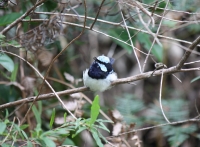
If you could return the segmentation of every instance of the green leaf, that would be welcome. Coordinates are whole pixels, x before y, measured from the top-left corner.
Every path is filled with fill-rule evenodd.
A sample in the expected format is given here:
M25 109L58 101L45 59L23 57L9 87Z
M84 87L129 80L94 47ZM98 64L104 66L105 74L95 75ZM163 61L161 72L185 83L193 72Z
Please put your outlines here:
M10 41L5 44L8 45L18 48L22 47L21 46L17 41L13 40Z
M0 34L0 41L5 39L5 36L2 34Z
M98 119L95 121L100 123L101 122L114 123L112 120L108 120Z
M48 11L49 12L53 10L57 7L58 4L56 2L52 1L46 1L42 7L45 7L45 11Z
M200 76L197 77L191 80L191 84L192 83L200 79Z
M185 140L189 138L190 134L191 134L199 129L197 127L195 124L191 124L191 125L174 126L166 126L162 128L163 134L168 137L169 143L170 141L171 146L180 146Z
M60 135L69 135L69 131L73 131L73 129L67 128L61 128L57 130L53 133L56 133Z
M6 73L4 73L4 72L0 70L0 74L5 78L9 80L11 80L10 77L11 76ZM0 56L1 56L1 55L0 54Z
M29 125L27 124L23 124L25 125L21 125L20 128L22 130L26 129Z
M41 116L35 105L32 107L32 110L35 116L37 123L37 124L41 125Z
M144 48L149 51L150 47L151 49L152 41L150 39L150 35L143 33L138 33L137 36L137 38L142 45L143 43ZM163 58L163 48L157 44L154 44L154 45L151 51L154 56L156 57L159 62L162 62Z
M101 133L97 132L99 136L99 138L103 139L103 141L107 143L108 141L106 139Z
M0 20L0 26L4 26L10 24L11 23L21 16L23 14L17 13L10 13L8 14L0 17L1 22Z
M55 107L52 112L52 113L49 126L50 126L50 128L51 130L55 119Z
M42 102L40 101L37 102L38 106L38 110L41 116L42 112Z
M6 109L6 114L5 119L7 119L9 115L8 109Z
M65 111L64 116L64 123L66 123L66 119L67 113Z
M110 132L105 125L101 122L98 123L101 125L96 126L102 129L108 131L106 132Z
M75 146L75 144L70 138L66 138L62 144L63 146L66 145L71 145Z
M27 147L33 147L31 141L27 141Z
M78 134L84 130L88 128L84 126L80 126L82 127L79 127L75 134L72 135L72 139L73 138Z
M75 125L75 129L76 129L80 126L81 120L83 118L78 118L74 124Z
M163 20L163 25L165 25L169 27L175 27L177 23L178 22L174 22L169 20Z
M14 66L14 70L12 72L10 80L12 81L16 81L16 79L18 71L18 64L15 64Z
M28 139L28 137L26 133L22 130L21 131L23 135L26 139L27 141Z
M10 147L10 144L8 144L4 143L3 145L2 143L2 147Z
M172 136L168 139L171 145L171 146L175 147L180 146L188 137L189 139L189 136L185 134L180 134Z
M99 96L97 96L99 95L95 96L94 101L92 103L91 110L91 114L90 119L91 117L90 123L90 127L93 123L94 125L94 123L96 120L99 114L100 107L99 102Z
M130 41L128 41L129 40L129 37L127 33L124 29L122 29L121 28L119 29L120 28L110 29L108 32L108 34L118 39L113 39L113 41L124 49L127 50L128 53L132 53L133 50L130 44ZM130 35L133 36L135 32L133 31L130 32ZM133 40L135 37L132 38L132 41L135 42L135 40ZM128 44L125 43L124 42L127 42ZM122 43L121 41L123 41ZM119 39L119 40L116 40ZM118 41L121 40L121 41ZM127 41L128 41L128 42ZM128 44L129 44L129 45Z
M91 129L91 131L92 135L96 142L99 147L103 147L104 146L101 141L100 136L99 138L97 130L93 129Z
M10 72L12 72L14 69L14 63L12 59L8 56L5 54L1 54L0 57L0 64Z
M54 143L49 137L42 137L44 138L40 138L45 142L46 146L47 147L56 147L55 141Z
M4 122L0 122L0 134L1 134L5 131L6 127L6 123Z

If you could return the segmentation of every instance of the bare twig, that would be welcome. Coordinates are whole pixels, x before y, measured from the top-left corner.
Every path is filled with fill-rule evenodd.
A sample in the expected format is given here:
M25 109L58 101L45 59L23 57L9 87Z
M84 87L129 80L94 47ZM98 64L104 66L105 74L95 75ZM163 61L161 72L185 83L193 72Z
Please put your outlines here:
M146 29L149 33L150 34L154 37L155 40L161 47L162 45L158 39L157 36L158 32L156 35L150 30L148 26L144 21L140 13L139 8L136 7L136 10L138 14L138 16L141 22Z
M175 41L188 44L192 44L193 43L185 40L183 40L174 38L162 35L159 35L158 33L157 37L164 38L166 39ZM124 25L120 23L112 22L100 19L97 19L97 21L108 24L115 26L120 26L125 27ZM150 34L149 32L141 29L136 28L131 26L127 26L128 28L129 29L144 32L142 33ZM83 25L75 24L77 23L66 22L62 22L62 23L75 26L79 27L83 27ZM37 14L43 14L50 15L55 14L55 15L59 13L45 12L34 12ZM62 15L67 16L71 16L76 17L76 15L72 14L59 14ZM32 19L31 21L44 21L44 19ZM96 18L88 17L87 18L87 19L92 20L93 20ZM79 16L80 18L84 18L84 16L80 15ZM86 26L86 29L90 29L91 28ZM22 20L26 22L27 21L28 21L30 20ZM95 30L93 29L92 29L93 31ZM106 36L108 36L107 33ZM200 45L198 45L199 46L200 48Z
M121 10L121 14L124 25L128 35L131 45L132 48L134 53L139 67L140 73L142 73L142 71L139 59L138 58L137 54L135 50L135 48L132 41L129 31L128 26L127 28L126 22L123 15L122 11ZM120 5L119 4L120 10L122 9Z
M148 52L148 54L145 59L143 66L143 73L145 69L145 66L146 64L152 49L155 43L156 39L155 37L150 48ZM159 33L159 31L161 27L162 22L164 18L162 16L162 19L161 20L158 28L155 36L157 37ZM165 8L167 8L169 1L170 0L168 0L166 4ZM163 16L165 15L165 10L163 13Z
M177 69L181 69L181 68L184 64L186 60L187 60L190 55L192 51L200 42L200 36L189 46L189 50L187 50L179 62L176 67Z
M195 118L193 119L191 119L179 121L169 123L161 124L149 127L139 129L135 129L131 131L127 132L125 132L118 135L120 136L126 134L137 132L144 131L144 130L148 130L156 128L165 126L170 125L174 125L186 123L191 122L199 122L200 120ZM115 136L110 136L110 138L113 137L117 137Z
M25 13L20 17L13 22L1 31L0 34L4 34L5 33L17 24L23 20L21 19L23 19L27 16L33 11L34 11L36 7L42 4L45 0L42 0L37 3L32 7Z
M162 113L165 119L169 124L170 122L166 116L163 109L162 104L162 90L163 76L163 71L161 75L160 87L159 98L159 102L161 110Z
M90 28L91 31L93 27L99 15L99 14L104 2L106 1L104 0L102 0L101 4L99 8L96 16L95 19Z

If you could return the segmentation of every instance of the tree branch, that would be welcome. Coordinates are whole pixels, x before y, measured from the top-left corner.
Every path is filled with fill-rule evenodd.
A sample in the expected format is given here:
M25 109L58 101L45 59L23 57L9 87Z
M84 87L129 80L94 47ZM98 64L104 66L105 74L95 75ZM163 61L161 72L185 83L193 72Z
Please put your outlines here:
M152 73L152 71L144 73L129 77L125 78L118 79L113 82L112 85L113 86L121 84L126 84L131 82L140 80L150 78ZM158 76L162 74L163 71L163 74L170 74L178 72L184 72L189 71L200 70L200 68L192 68L191 70L189 69L176 69L176 66L174 66L167 69L162 69L154 72L153 76ZM34 101L36 97L32 96L34 97L30 97L22 99L17 101L6 103L7 104L0 105L0 110L3 109L10 107L19 105L23 103L29 103ZM75 93L87 91L90 89L86 87L78 87L80 88L75 88L73 89L56 92L57 94L57 95L62 96L69 95ZM46 93L48 94L43 94L38 97L36 101L44 100L53 98L55 95L54 93Z
M177 69L181 69L181 68L184 64L186 60L187 60L190 55L192 51L200 42L200 36L194 41L193 42L189 47L189 50L187 50L179 62L176 67Z
M17 24L23 20L21 19L23 19L27 16L38 6L42 4L45 0L42 0L37 3L32 7L25 13L20 17L13 22L0 32L0 34L4 34L5 33Z
M99 14L104 2L106 1L104 0L102 0L101 4L99 8L96 16L95 19L90 28L91 31L93 27L99 15Z

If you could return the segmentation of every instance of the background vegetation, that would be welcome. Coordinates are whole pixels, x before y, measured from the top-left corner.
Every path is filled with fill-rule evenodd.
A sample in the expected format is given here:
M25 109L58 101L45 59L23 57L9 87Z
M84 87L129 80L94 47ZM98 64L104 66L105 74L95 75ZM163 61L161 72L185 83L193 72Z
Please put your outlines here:
M199 85L200 74L199 70L200 60L199 54L200 48L200 14L199 10L200 4L199 0L107 0L31 0L17 1L1 0L0 5L0 112L0 146L4 147L17 146L26 146L30 147L45 146L50 147L72 145L70 146L91 147L99 146L110 147L114 146L121 147L173 147L177 146L186 147L200 146L199 121L200 94ZM113 88L102 93L95 93L83 86L82 73L93 62L93 58L103 54L115 58L114 69L119 79L113 82Z

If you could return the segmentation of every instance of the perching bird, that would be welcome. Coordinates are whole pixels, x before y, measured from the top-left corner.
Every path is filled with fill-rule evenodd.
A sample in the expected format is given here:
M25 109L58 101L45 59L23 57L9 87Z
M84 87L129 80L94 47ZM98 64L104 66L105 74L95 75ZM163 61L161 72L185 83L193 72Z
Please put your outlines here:
M114 59L103 55L102 56L94 57L94 61L88 70L87 68L83 73L83 81L85 86L90 88L90 90L95 91L99 91L101 92L106 90L110 88L111 84L111 82L117 79L117 74L113 71L112 64L114 63Z

